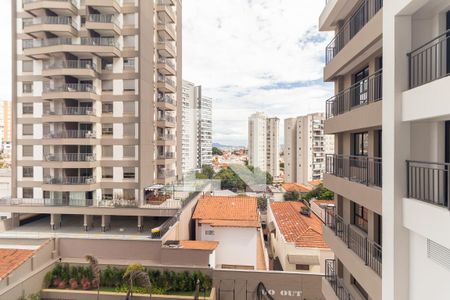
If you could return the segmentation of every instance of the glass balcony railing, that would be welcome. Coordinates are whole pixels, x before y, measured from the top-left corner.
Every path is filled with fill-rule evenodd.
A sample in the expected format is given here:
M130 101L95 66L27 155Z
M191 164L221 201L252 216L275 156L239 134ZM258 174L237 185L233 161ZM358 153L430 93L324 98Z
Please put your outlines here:
M45 184L55 184L74 185L78 185L91 184L95 183L95 177L91 176L65 176L63 177L48 177L44 179Z
M55 130L57 131L53 131L46 133L44 133L44 138L49 138L47 139L56 138L96 138L96 136L95 131L91 130Z
M96 161L96 157L94 153L49 153L44 156L45 161L49 161L50 162L54 161L59 162L89 162Z

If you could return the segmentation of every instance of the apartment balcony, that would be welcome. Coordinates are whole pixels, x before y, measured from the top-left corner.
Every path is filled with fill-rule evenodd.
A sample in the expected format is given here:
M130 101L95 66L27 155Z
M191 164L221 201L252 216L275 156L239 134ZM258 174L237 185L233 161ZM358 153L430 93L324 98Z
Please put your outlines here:
M172 24L165 22L162 20L157 20L157 24L156 28L161 37L165 40L170 41L175 41L176 39L176 28L174 24Z
M93 176L56 176L52 177L48 177L44 178L44 180L42 188L46 191L64 191L73 192L80 191L78 192L87 191L91 191L96 189L100 187L99 183L96 182L96 178Z
M22 40L23 44L22 46L24 55L39 59L48 59L52 54L64 52L70 53L79 57L80 53L96 55L102 57L119 57L121 54L120 45L116 38L104 37L90 37L74 38L60 37L58 38L54 38L30 40Z
M121 29L115 15L91 14L87 16L85 25L86 29L95 31L101 35L121 35Z
M156 164L158 165L162 165L174 163L175 157L175 152L165 152L163 153L158 153L156 159Z
M162 95L157 97L157 107L160 109L170 111L175 111L177 107L176 108L176 103L174 99L171 96L167 95Z
M8 201L0 201L0 206L8 205L9 206L18 206L41 207L71 207L69 206L78 207L89 207L93 205L93 199L63 199L45 198L41 199L33 198L15 198L13 199L8 199Z
M157 136L157 140L156 142L158 146L175 146L176 144L175 135L171 134L158 134Z
M85 7L89 6L98 11L102 14L117 14L121 13L121 7L118 1L116 0L85 0Z
M169 41L159 41L158 43L157 41L156 48L157 50L160 55L166 58L175 58L176 56L176 49L174 43Z
M164 58L159 58L157 61L157 68L158 72L164 75L175 76L176 74L176 68L175 64L172 60Z
M166 19L169 18L174 24L177 20L176 19L176 15L174 9L173 10L174 5L172 1L158 0L156 3L156 9L157 13L161 15Z
M333 77L346 74L350 70L357 66L381 49L382 45L381 36L382 38L382 14L377 14L381 9L383 4L383 0L362 0L359 5L350 18L338 30L335 36L325 50L325 58L326 66L324 70L324 81L332 80Z
M322 292L326 300L358 300L358 298L353 297L350 292L344 284L343 278L338 277L337 273L336 262L334 259L326 259L325 262L325 275L322 280Z
M170 169L168 170L158 170L157 173L156 182L159 184L167 184L175 182L176 178L176 175L175 170L170 170Z
M326 158L324 180L324 185L329 189L381 215L382 211L382 159L377 157L357 156L352 156L332 154L327 154Z
M27 12L34 16L45 16L48 10L53 12L57 15L78 15L77 0L23 0L23 9Z
M409 89L403 92L402 98L403 114L403 121L412 121L430 119L436 119L444 117L448 118L448 101L442 96L450 92L450 68L448 65L447 51L450 39L450 29L407 54L409 65L408 79L409 85Z
M157 83L157 88L160 92L165 93L175 93L176 91L176 82L170 78L168 77L162 76L158 76Z
M363 128L367 128L381 126L382 122L382 71L381 69L364 80L356 83L326 101L326 120L324 123L324 128L325 134L334 134L340 132L349 131Z
M87 99L95 101L99 101L101 97L97 94L95 86L91 84L69 83L65 83L58 85L52 86L49 84L45 84L43 89L42 98L47 100L60 99Z
M157 127L168 128L172 128L176 127L176 118L168 115L159 115L157 118Z
M62 107L57 107L52 110L44 110L43 115L43 122L49 123L56 122L61 122L61 116L64 116L64 122L88 122L92 123L100 121L96 114L94 107L74 107L64 106Z
M78 25L74 21L71 16L45 16L43 17L33 18L28 21L24 22L24 27L23 32L32 36L36 38L45 38L48 32L58 36L69 37L77 36L78 32Z
M95 177L91 176L65 176L63 177L49 177L44 179L44 184L69 185L83 185L92 184L96 182Z
M42 75L45 77L64 76L72 76L81 79L92 79L97 77L97 68L96 64L89 60L63 60L59 61L53 61L55 62L45 61L43 67Z
M50 153L44 155L44 159L43 166L46 168L94 168L99 166L99 162L97 161L95 153Z
M55 130L43 134L43 138L43 142L42 140L43 145L95 145L100 142L96 139L96 133L92 130Z

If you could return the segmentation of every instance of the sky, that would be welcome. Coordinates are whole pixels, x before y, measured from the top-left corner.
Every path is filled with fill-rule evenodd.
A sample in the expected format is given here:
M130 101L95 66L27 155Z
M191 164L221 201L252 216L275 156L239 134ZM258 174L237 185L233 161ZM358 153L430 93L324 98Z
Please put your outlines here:
M318 32L317 25L320 14L326 1L307 0L183 0L183 78L203 87L203 94L213 98L213 142L229 145L247 145L247 128L248 116L257 111L263 111L270 117L280 117L280 143L283 144L283 119L323 111L325 107L325 100L332 95L332 85L322 83L322 75L325 47L331 38L330 33ZM1 40L5 41L0 50L0 100L10 100L11 96L11 68L10 1L6 0L0 13Z

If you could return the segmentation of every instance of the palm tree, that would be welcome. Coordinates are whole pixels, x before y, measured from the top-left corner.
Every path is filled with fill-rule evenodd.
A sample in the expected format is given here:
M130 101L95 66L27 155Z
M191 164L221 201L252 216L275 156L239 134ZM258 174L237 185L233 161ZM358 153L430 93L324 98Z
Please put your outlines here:
M99 300L100 286L100 282L101 272L100 267L98 263L98 261L94 256L90 255L86 255L85 257L88 262L93 274L95 279L97 282L97 300Z
M128 291L126 296L126 300L131 300L133 297L133 288L134 284L136 284L147 289L149 292L149 299L151 299L152 293L151 295L152 285L148 273L144 269L142 265L138 264L132 264L128 266L123 278L127 283L128 287Z

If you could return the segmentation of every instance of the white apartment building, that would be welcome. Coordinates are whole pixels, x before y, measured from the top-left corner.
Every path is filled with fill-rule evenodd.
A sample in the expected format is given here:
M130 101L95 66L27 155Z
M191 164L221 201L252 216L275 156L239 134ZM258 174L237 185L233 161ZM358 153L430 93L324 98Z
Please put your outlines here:
M202 95L202 87L183 79L182 114L182 163L182 173L186 174L194 170L199 169L204 165L212 165L212 99Z
M325 170L325 158L326 154L334 153L334 136L324 134L324 127L325 113L315 113L309 115L285 119L284 124L285 141L284 146L285 182L289 183L294 182L305 183L314 180L319 180L323 179L323 174Z
M263 112L258 112L251 115L248 120L248 149L249 165L253 166L268 172L274 177L279 177L279 118L268 118Z
M181 0L130 1L120 0L100 1L90 0L78 1L68 0L52 1L30 0L13 0L13 52L18 61L13 61L13 142L15 148L12 154L12 197L24 202L33 202L35 206L44 205L40 213L50 213L52 204L64 207L64 214L81 213L80 207L111 206L114 201L126 201L137 207L145 204L144 190L155 184L167 184L175 182L180 172L181 141L177 138L180 134L181 118L176 118L181 112ZM51 217L59 218L61 211Z

